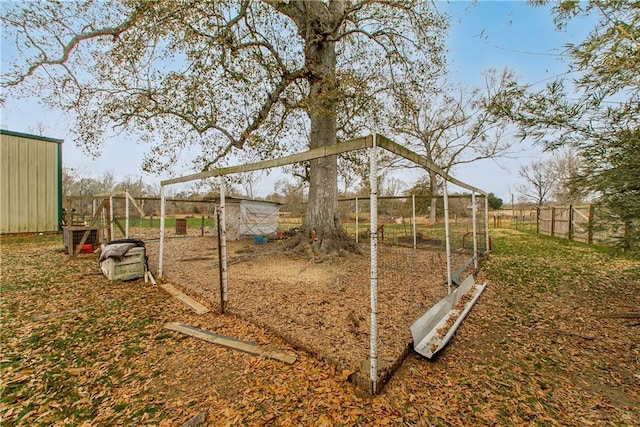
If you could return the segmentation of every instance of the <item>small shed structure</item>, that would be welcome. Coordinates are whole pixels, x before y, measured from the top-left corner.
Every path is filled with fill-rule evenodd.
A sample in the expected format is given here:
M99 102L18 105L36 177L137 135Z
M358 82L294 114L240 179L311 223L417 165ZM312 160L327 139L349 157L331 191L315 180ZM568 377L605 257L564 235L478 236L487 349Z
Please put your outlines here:
M59 231L62 219L62 140L4 130L0 130L0 234L15 233L44 232Z
M279 218L279 213L280 203L269 201L227 196L225 199L226 208L226 232L228 240L238 240L255 236L276 237Z

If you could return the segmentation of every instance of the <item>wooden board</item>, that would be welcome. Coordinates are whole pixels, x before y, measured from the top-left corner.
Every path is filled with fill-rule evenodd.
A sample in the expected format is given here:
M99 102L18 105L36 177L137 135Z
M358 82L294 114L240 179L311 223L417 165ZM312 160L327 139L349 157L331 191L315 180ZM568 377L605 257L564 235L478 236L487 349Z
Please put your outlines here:
M233 338L227 337L203 330L185 324L172 322L165 325L165 329L167 329L185 334L215 344L238 350L244 352L255 355L262 356L289 364L293 364L298 357L295 353L277 349L266 348L253 343L243 341Z
M192 298L186 295L177 289L172 285L167 283L160 286L164 289L171 295L185 304L194 311L198 314L204 314L210 311L209 309Z
M257 170L283 166L347 152L371 147L373 140L371 136L367 136L327 146L320 147L304 152L258 162L215 169L193 174L161 181L161 186L191 181L210 177L223 176L230 174L248 172Z
M77 308L79 309L74 309L46 314L35 316L33 318L34 321L42 320L44 319L61 317L66 315L79 313L80 312L84 310L84 308Z
M470 185L450 175L432 161L394 142L388 138L381 135L377 135L377 145L386 150L411 161L426 168L427 169L435 172L442 177L446 179L454 184L464 188L486 196L487 192L476 187Z
M326 146L320 147L304 152L278 158L247 164L214 169L198 173L161 181L161 186L192 181L198 179L221 176L283 166L324 157L373 147L374 144L388 151L405 158L427 169L435 172L449 181L461 187L486 196L486 192L457 179L450 175L432 161L404 147L381 135L376 135L375 142L373 135L370 135Z

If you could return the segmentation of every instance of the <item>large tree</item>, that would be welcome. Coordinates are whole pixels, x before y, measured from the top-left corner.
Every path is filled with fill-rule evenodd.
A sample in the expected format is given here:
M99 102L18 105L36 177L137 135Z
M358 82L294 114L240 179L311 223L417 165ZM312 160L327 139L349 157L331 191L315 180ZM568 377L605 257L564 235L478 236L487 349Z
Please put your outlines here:
M554 156L551 161L557 177L556 184L553 191L555 201L564 204L578 204L584 202L586 194L584 190L585 186L580 181L581 177L588 169L584 161L583 154L572 148L567 149L559 149L554 152Z
M403 84L424 85L434 69L440 66L444 22L428 0L326 0L292 1L264 0L206 1L144 0L59 2L45 1L3 4L3 25L19 51L18 61L3 78L3 86L40 94L49 103L77 113L77 142L94 154L98 153L106 127L140 132L151 146L143 168L158 171L169 169L178 152L195 144L200 151L196 168L205 170L222 164L228 156L243 153L265 158L296 150L330 145L352 133L374 127L367 119L379 104L381 95ZM315 230L320 250L340 248L346 237L337 214L337 169L335 156L311 161L309 169L309 202L305 220L305 231ZM309 141L305 148L299 141Z

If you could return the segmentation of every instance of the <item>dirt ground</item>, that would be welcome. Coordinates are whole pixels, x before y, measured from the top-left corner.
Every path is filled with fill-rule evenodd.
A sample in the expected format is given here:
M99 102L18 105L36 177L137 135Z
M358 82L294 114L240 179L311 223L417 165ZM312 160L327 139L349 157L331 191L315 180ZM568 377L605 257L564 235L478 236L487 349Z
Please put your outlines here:
M315 263L287 252L281 241L273 241L263 245L256 245L251 241L229 241L228 246L228 313L266 328L295 347L301 349L330 364L342 375L366 390L372 388L369 377L370 297L370 256L366 255L337 259L333 262ZM409 326L446 294L446 257L443 252L426 248L417 249L380 244L379 249L378 272L378 316L379 328L378 353L380 381L384 382L400 365L413 342ZM220 294L217 237L192 237L165 239L163 282L170 283L214 309L219 310ZM159 242L148 242L147 249L151 271L157 271ZM454 270L469 258L470 254L456 253L452 256Z

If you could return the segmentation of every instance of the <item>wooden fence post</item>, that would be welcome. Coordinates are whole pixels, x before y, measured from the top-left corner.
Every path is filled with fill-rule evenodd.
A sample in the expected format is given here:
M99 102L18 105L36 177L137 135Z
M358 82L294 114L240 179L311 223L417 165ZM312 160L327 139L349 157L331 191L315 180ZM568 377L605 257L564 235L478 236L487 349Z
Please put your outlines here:
M587 230L588 228L587 244L590 245L593 243L593 224L594 214L593 205L589 205L588 214Z
M568 234L568 240L573 240L574 225L573 221L574 221L573 209L573 205L569 205L569 215Z
M554 237L555 225L555 207L551 207L551 221L550 232L550 236Z

